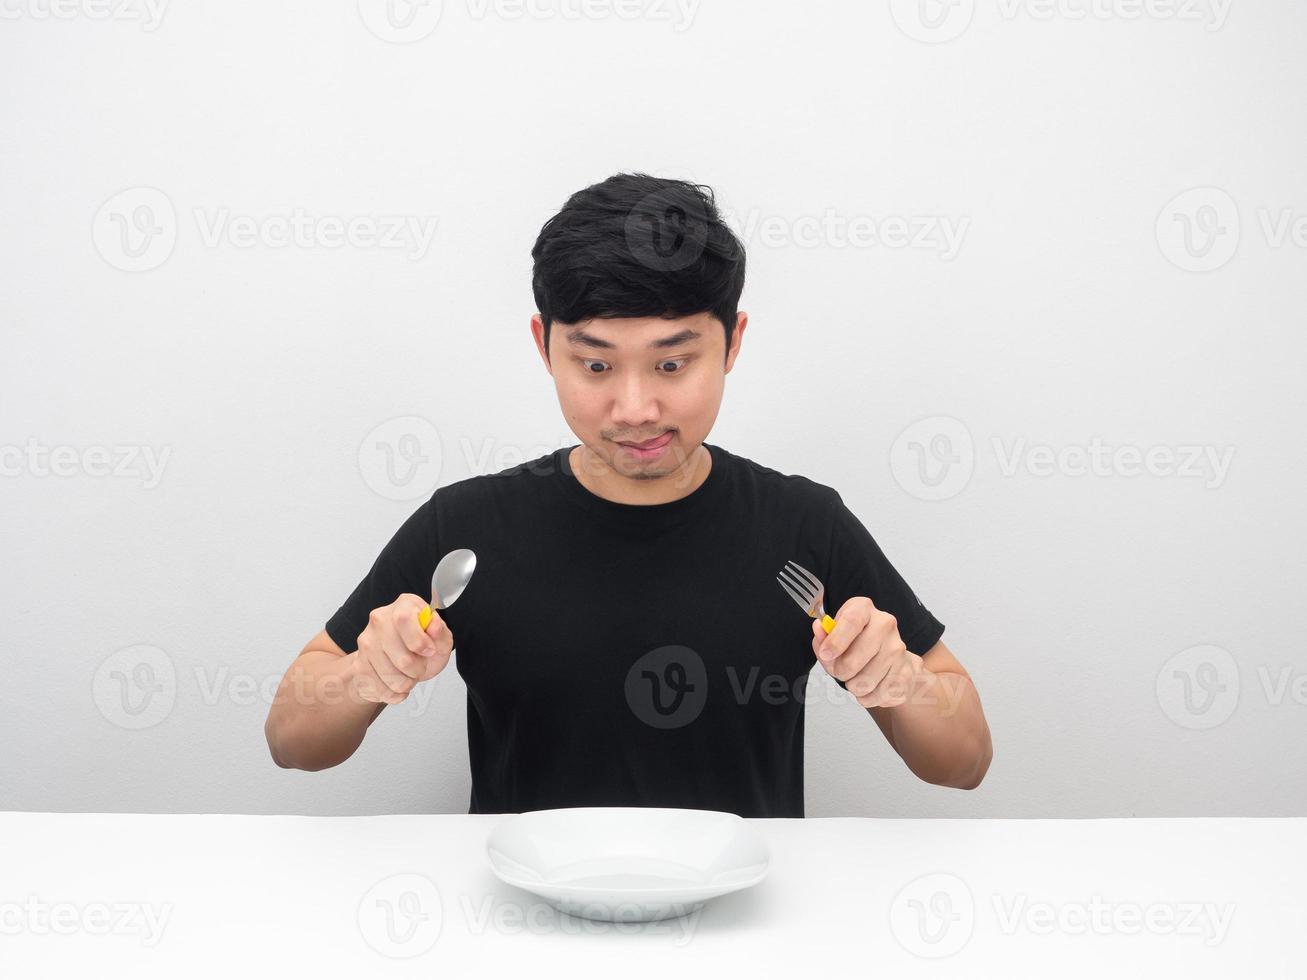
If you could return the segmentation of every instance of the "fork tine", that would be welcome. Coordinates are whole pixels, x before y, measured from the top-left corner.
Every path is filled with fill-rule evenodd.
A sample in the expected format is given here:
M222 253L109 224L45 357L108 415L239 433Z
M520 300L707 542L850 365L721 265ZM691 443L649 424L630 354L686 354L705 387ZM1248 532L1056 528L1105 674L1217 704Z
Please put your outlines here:
M791 586L804 597L809 605L816 599L816 592L811 588L809 584L796 575L787 567L781 570L778 576L778 580L782 580Z
M787 562L787 567L796 570L811 581L814 594L824 592L824 586L816 576L798 563L791 560Z
M791 597L796 601L805 612L811 615L811 602L804 599L796 590L778 575L777 580Z

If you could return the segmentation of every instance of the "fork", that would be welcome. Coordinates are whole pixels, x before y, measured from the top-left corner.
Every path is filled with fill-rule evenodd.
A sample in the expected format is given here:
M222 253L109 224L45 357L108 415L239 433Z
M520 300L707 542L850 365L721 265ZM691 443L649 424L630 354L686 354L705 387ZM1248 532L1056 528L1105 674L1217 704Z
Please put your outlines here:
M791 597L803 608L806 614L814 619L820 617L823 628L828 635L834 628L837 622L825 612L823 604L824 594L824 585L815 575L793 561L788 561L777 577L777 580Z

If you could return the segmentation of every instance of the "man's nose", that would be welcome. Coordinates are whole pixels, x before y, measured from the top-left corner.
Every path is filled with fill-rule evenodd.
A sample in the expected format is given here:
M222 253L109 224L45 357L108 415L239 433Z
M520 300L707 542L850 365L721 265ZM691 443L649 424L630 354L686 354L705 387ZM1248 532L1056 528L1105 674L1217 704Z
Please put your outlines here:
M613 409L613 417L614 423L626 429L639 431L641 427L657 421L660 414L655 394L650 385L636 377L628 377L618 388Z

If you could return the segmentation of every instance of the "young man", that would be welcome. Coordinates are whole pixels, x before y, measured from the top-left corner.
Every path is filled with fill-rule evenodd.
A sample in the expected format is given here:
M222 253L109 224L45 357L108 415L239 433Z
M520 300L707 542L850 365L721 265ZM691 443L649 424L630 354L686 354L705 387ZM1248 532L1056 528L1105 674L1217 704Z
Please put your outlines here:
M966 789L979 785L991 760L991 741L979 698L961 664L940 640L944 627L918 599L835 490L798 475L785 475L704 441L713 425L749 319L736 309L744 283L744 248L722 221L709 188L640 174L620 174L576 193L542 229L534 248L532 334L578 444L506 470L441 486L395 533L362 581L289 668L264 729L279 766L318 771L347 760L381 710L441 673L457 644L456 668L466 683L473 814L591 805L634 805L719 809L747 816L802 817L805 681L818 662L870 713L889 743L921 780ZM476 552L476 570L463 594L423 630L418 623L438 558L457 547ZM825 608L838 622L829 635L788 596L776 576L792 560L825 584Z

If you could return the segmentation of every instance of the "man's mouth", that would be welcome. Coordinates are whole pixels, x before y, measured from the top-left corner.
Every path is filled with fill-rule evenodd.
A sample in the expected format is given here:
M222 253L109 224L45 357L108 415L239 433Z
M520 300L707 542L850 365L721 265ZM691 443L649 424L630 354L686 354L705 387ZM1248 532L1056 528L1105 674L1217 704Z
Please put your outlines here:
M658 437L642 442L619 442L619 445L640 450L650 450L660 448L670 442L673 434L671 430Z

